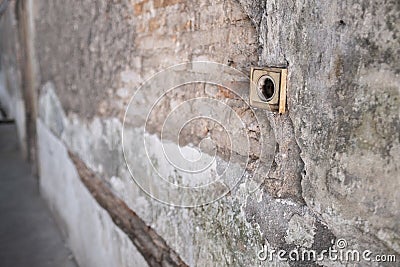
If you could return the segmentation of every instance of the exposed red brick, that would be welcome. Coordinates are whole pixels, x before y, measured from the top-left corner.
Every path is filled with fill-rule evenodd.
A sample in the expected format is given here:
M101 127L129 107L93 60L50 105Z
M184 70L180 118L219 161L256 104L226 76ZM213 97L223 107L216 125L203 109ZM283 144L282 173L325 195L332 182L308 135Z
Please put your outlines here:
M148 23L149 28L149 32L152 32L160 28L160 22L158 18L151 18Z
M236 98L234 93L233 93L229 90L221 86L218 86L218 89L219 91L216 96L218 97L227 98L232 98L230 99Z
M160 8L168 6L177 4L183 2L182 0L154 0L154 8Z
M145 10L144 7L145 4L148 3L149 0L144 0L144 1L137 3L134 4L134 13L135 15L139 15L143 14Z

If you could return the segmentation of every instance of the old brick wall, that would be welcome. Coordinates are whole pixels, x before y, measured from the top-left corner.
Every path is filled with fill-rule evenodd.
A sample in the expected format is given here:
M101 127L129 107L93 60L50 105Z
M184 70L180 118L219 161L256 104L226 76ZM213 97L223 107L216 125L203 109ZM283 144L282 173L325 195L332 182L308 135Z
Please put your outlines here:
M376 253L399 254L399 166L400 150L399 87L399 36L400 7L397 2L361 1L355 3L339 2L321 3L313 1L203 1L195 2L179 0L111 1L84 1L80 3L41 0L34 4L35 53L38 76L38 140L42 191L60 220L80 263L84 265L101 266L101 257L110 258L102 264L120 262L127 265L146 260L128 242L127 235L139 246L129 228L122 227L123 234L116 225L127 225L124 217L113 224L86 192L74 165L68 159L68 151L74 154L107 185L110 191L103 192L120 198L140 219L160 236L168 247L190 266L217 265L252 266L268 263L257 260L257 253L265 243L275 249L311 248L319 252L330 247L335 238L345 238L349 248L369 249ZM192 201L187 194L167 195L153 179L159 174L152 168L159 170L170 181L193 186L193 175L183 174L171 164L164 164L163 147L183 151L192 157L199 144L207 160L216 160L200 178L216 178L227 165L232 177L243 177L222 199L204 206L187 208L166 205ZM270 65L288 67L288 114L278 115L267 111L251 109L248 105L248 83L249 67ZM200 75L213 69L202 65L182 65L167 72L168 82L156 84L157 73L173 65L193 61L212 61L228 65L244 73L221 75L230 88L199 82L178 87L159 97L159 88L180 80L187 72ZM217 116L219 123L202 117L185 125L177 140L175 135L181 124L173 120L170 128L162 129L170 114L195 115L218 105L198 106L189 101L208 97L225 106ZM87 234L93 238L97 245L79 244L79 237ZM90 231L90 224L79 224L90 210L97 211L87 216L96 224ZM242 123L235 131L223 131L234 122L235 117ZM131 103L132 97L141 84L154 84L136 94ZM346 263L323 261L320 265L333 266ZM279 262L283 266L317 263ZM100 203L105 210L119 208ZM154 108L148 118L147 109L154 104ZM148 145L148 152L143 149L143 141ZM215 143L203 143L210 138ZM97 251L105 246L104 254ZM68 190L62 190L64 181Z

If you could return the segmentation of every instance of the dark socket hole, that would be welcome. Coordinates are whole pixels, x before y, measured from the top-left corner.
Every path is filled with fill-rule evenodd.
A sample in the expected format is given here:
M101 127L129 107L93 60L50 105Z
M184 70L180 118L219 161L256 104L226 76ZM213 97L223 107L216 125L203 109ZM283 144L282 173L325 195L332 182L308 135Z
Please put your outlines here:
M263 95L266 99L267 101L271 99L272 98L274 94L275 88L273 81L269 78L267 78L264 82L264 84L261 89L262 96Z

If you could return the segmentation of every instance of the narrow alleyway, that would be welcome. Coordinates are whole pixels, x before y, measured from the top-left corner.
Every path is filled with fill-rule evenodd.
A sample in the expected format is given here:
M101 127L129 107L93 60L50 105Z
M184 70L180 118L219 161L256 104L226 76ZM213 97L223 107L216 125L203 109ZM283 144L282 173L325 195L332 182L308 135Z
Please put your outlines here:
M51 214L43 199L40 196L36 180L30 172L30 167L22 158L18 145L16 129L14 125L9 123L0 123L0 267L11 266L15 267L22 266L38 266L42 267L47 266L52 266L71 267L76 266L73 256L66 246Z

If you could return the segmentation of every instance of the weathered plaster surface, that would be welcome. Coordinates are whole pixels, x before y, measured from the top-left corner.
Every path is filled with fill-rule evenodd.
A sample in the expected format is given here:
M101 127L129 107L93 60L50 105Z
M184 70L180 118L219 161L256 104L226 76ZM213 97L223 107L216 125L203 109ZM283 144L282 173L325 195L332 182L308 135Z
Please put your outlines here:
M211 205L192 209L171 207L150 197L137 186L133 181L124 162L120 137L122 129L121 123L114 119L95 119L88 127L76 116L66 117L62 109L61 105L54 92L53 85L48 83L42 90L43 94L40 98L40 108L39 113L45 125L75 153L83 159L85 163L107 180L117 195L123 199L146 223L157 231L167 242L190 265L227 264L254 264L261 239L259 231L246 221L242 208L248 195L248 190L254 190L254 185L243 183L233 191L229 197ZM144 175L152 175L151 170L143 169ZM110 155L107 159L95 155ZM156 143L160 142L155 135L153 138ZM135 151L143 158L145 154ZM157 153L153 156L160 157ZM262 195L261 190L257 195ZM108 173L113 173L112 177Z
M121 198L164 238L169 245L190 265L226 265L253 266L258 264L257 251L266 243L273 248L291 249L299 246L320 251L329 247L335 237L344 237L352 248L368 248L375 253L400 254L399 222L400 102L399 36L400 6L396 1L321 2L313 1L238 1L192 2L176 0L144 0L146 1L84 2L78 5L61 1L41 1L37 3L36 28L36 47L41 80L39 110L41 133L51 130L54 138L79 155L86 164L104 178ZM255 114L263 119L260 127L252 128L254 118L250 109L224 89L212 86L194 87L164 97L145 134L155 145L160 143L160 124L168 112L188 98L207 96L223 101L240 114L248 130L245 134L256 142L260 133L275 136L274 157L272 162L260 162L266 167L263 184L256 192L247 178L251 175L252 168L245 169L248 175L224 199L206 206L190 209L171 207L149 198L131 179L124 162L120 137L125 108L136 87L156 72L171 65L192 60L210 60L228 64L247 73L250 65L275 65L288 67L288 114L281 116L258 110ZM226 138L212 123L191 124L183 134L180 145L184 147L199 143L210 132L220 144L220 156L227 146ZM145 121L137 102L137 115L130 125L130 136L143 135L135 130ZM240 82L237 86L245 97L249 86ZM88 196L81 201L93 204L93 199ZM50 167L41 172L46 176L53 171ZM323 262L328 266L338 266L338 262ZM46 138L42 139L43 148L47 147ZM126 258L125 254L111 258ZM48 195L53 194L49 184ZM137 157L146 157L142 152Z
M50 205L53 212L56 216L59 224L66 237L67 242L80 266L147 266L146 262L126 235L113 222L105 210L100 207L82 183L73 164L69 158L67 150L65 146L40 120L37 121L39 152L39 157L41 170L40 177L40 186L41 192Z
M54 81L57 94L70 119L63 138L70 147L80 154L87 164L110 180L120 195L190 264L206 263L210 261L223 262L226 256L241 262L254 262L256 254L240 248L261 245L265 237L273 247L288 248L300 245L322 249L327 247L335 236L348 238L351 245L393 251L398 250L398 196L396 189L399 185L398 172L399 153L398 70L396 52L400 48L396 41L398 13L398 4L392 3L392 9L378 4L317 3L300 1L291 3L268 1L254 5L245 1L240 1L258 30L258 40L251 25L234 3L229 3L241 19L232 24L232 15L227 15L228 25L213 34L203 32L215 27L212 20L202 20L204 16L218 12L219 5L202 4L202 15L193 10L191 4L177 1L162 7L155 2L145 2L84 6L73 16L40 16L38 30L46 41L38 49L44 82L50 80ZM123 171L122 157L118 145L122 110L135 87L156 71L175 62L196 59L210 59L226 63L226 59L232 60L239 69L245 69L257 60L235 57L236 51L251 51L256 56L256 41L260 42L259 65L289 65L289 115L280 116L264 113L274 131L277 143L275 158L262 192L241 198L236 190L229 197L198 212L164 207L150 200L129 182L128 173ZM237 27L241 33L248 32L254 39L243 48L234 42L226 42L231 46L220 50L223 31L234 32ZM192 14L188 28L176 28L179 24L163 12L179 12ZM151 133L157 133L157 123L168 110L171 100L179 101L180 95L172 95L161 110ZM55 39L47 29L50 24L56 29L66 24L75 26L63 31L61 38ZM58 12L58 3L54 2L41 6L39 14L53 14ZM257 239L241 236L240 232L252 232L251 222L264 237ZM244 223L243 227L227 216L235 210L240 210L237 216ZM218 236L214 231L231 232L237 228L239 236ZM194 226L191 230L181 224L190 220L199 230ZM215 89L205 88L206 94L218 93ZM219 205L225 211L215 218ZM205 238L198 237L205 233L215 233ZM84 14L98 23L89 23ZM273 198L289 199L288 203ZM195 135L202 132L194 128ZM46 65L55 66L50 71ZM217 25L225 25L222 19ZM230 96L222 93L222 99ZM127 25L136 25L128 30ZM173 28L177 33L168 33Z
M399 173L400 145L400 87L399 66L400 44L398 40L399 33L400 5L398 1L379 1L333 2L297 1L293 2L267 1L265 6L249 6L249 1L242 1L258 29L261 44L260 65L268 64L289 65L288 87L289 117L276 119L275 129L279 129L277 139L278 143L292 132L291 127L282 131L281 125L291 123L295 133L293 137L300 149L286 162L296 162L298 152L304 164L304 169L298 168L296 172L302 174L302 196L309 207L323 218L337 236L345 236L360 246L399 252L399 199L398 189L400 185Z

